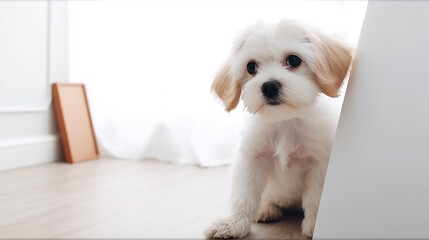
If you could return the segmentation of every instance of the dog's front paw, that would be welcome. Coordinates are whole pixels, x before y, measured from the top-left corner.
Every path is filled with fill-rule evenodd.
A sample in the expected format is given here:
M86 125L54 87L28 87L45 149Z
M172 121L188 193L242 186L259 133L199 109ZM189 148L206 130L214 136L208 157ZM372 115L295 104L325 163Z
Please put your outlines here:
M249 220L240 218L232 217L216 222L209 228L205 231L205 235L209 238L221 238L225 239L230 238L241 238L245 237L248 233L250 229L251 224Z
M315 218L311 218L305 217L303 220L301 227L302 231L302 235L306 236L304 237L312 238L314 230L316 220Z

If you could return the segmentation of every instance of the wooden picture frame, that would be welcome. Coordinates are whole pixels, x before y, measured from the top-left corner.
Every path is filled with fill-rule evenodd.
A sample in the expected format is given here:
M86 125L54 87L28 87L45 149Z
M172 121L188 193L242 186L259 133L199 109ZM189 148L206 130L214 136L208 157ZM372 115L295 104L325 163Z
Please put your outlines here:
M73 163L99 158L99 151L90 114L85 88L83 84L73 83L54 83L52 86L53 100L56 116L61 137L61 140L64 151L66 162Z

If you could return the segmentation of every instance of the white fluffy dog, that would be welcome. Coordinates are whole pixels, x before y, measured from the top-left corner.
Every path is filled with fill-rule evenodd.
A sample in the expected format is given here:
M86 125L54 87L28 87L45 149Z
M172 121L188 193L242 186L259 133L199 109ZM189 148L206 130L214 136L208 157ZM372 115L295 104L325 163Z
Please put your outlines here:
M281 207L297 205L303 208L304 214L302 225L302 235L312 237L336 126L335 118L318 99L321 93L331 97L336 97L350 66L353 53L352 48L322 33L295 21L288 20L273 25L256 24L243 33L236 41L230 57L213 82L212 88L225 104L227 112L233 110L241 98L247 110L254 115L245 133L241 148L240 156L234 166L231 205L231 216L215 223L205 232L208 237L221 238L242 238L248 234L252 221L266 222L282 218Z

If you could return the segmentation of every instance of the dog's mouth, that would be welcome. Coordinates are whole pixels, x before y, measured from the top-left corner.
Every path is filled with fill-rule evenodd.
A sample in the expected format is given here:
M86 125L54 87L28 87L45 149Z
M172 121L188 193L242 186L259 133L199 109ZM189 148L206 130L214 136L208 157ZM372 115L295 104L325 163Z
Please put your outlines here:
M265 98L265 102L267 105L274 106L280 105L284 103L285 102L282 98L278 97L279 98Z
M260 112L264 106L270 106L274 107L279 106L286 103L286 101L282 98L270 98L264 97L263 100L259 106L255 113Z

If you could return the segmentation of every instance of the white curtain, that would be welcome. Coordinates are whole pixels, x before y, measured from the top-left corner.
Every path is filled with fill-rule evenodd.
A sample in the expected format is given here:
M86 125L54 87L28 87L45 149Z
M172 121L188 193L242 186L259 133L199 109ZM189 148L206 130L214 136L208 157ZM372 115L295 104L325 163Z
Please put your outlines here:
M197 164L201 166L214 166L230 163L238 148L241 130L247 116L241 105L232 113L225 113L221 104L210 91L211 80L229 53L232 41L240 30L257 21L276 22L285 18L299 19L305 22L316 25L329 32L340 34L348 41L356 44L365 11L366 1L313 1L229 0L149 0L139 1L117 0L115 1L69 1L70 77L72 82L83 82L86 86L94 125L102 156L128 159L155 158L160 160L184 164Z

